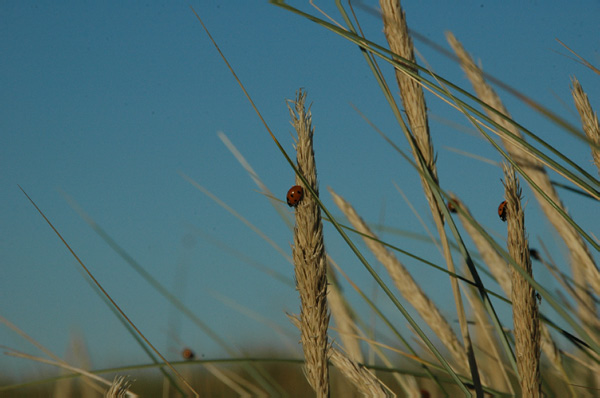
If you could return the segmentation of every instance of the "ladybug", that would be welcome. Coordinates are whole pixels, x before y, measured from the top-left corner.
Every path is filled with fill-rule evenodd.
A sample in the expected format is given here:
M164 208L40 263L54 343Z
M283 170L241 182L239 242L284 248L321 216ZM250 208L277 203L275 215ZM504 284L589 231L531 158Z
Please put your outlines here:
M503 222L506 221L506 207L507 203L506 200L501 203L500 204L498 208L498 214L500 218Z
M457 213L456 204L454 201L455 200L449 200L447 204L447 207L450 213Z
M530 255L531 258L536 260L541 261L541 258L539 253L538 250L534 249L529 249Z
M292 187L288 190L287 197L287 204L291 207L296 207L301 200L302 200L304 193L303 188L300 186L296 185Z
M182 355L185 360L192 360L195 358L195 354L194 353L191 349L187 348L186 348L182 351Z

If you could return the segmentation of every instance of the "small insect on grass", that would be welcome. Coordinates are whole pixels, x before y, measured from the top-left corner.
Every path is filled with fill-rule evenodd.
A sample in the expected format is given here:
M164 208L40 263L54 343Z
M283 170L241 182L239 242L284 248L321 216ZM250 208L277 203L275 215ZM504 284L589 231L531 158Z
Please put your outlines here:
M298 204L302 199L304 195L303 188L300 186L296 185L292 187L291 187L287 194L287 202L288 206L292 207L296 207Z
M185 348L182 352L181 354L184 359L187 360L191 360L195 359L195 354L191 349L187 348Z
M451 199L451 200L448 201L447 206L449 212L452 213L457 213L457 205L455 201Z
M506 208L507 203L506 200L501 203L500 204L498 208L498 214L501 220L505 223L507 215Z

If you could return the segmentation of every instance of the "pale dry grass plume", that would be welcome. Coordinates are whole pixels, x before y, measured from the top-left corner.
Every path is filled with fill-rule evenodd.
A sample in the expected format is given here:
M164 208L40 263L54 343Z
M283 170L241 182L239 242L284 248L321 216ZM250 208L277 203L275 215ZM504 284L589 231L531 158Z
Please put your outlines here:
M456 273L455 267L444 225L444 216L439 206L427 176L431 179L433 185L438 183L437 169L435 163L435 157L428 124L427 111L423 90L419 82L406 71L396 67L396 77L400 90L400 94L412 133L407 136L417 165L419 165L421 181L425 195L430 207L442 245L446 266L450 272ZM384 32L392 52L415 64L414 48L408 30L405 14L401 7L399 0L380 0L384 27ZM480 378L470 336L459 284L456 278L450 277L458 320L468 363L468 368L471 374L476 390L481 391ZM417 74L417 70L405 64L410 69L412 73Z
M129 388L131 387L131 383L126 377L120 376L116 376L108 391L107 391L104 398L124 398L129 396Z
M392 397L397 397L394 393L372 373L369 369L344 355L338 349L332 348L331 353L331 362L355 387L360 394L365 397L381 398Z
M437 181L437 174L433 146L431 142L427 114L427 109L423 90L419 83L413 78L401 70L396 69L396 78L400 91L400 95L406 112L407 118L416 142L417 146L425 161L426 167L431 173L433 178ZM380 0L380 4L384 23L384 32L392 52L414 63L415 59L413 43L408 31L405 14L398 0ZM413 73L419 73L416 69L412 68Z
M574 99L575 105L579 113L583 129L589 140L597 146L592 148L592 155L599 173L600 175L600 126L597 115L593 110L587 96L578 80L574 76L572 79L572 95Z
M462 210L457 213L462 225L471 238L478 250L483 260L506 295L507 298L512 300L512 278L510 266L496 250L492 245L478 230L473 223L478 222L471 216L471 223L467 218L470 214L468 207L459 199L455 195L451 195L451 200L453 204ZM541 346L543 351L552 365L565 381L568 389L572 390L565 370L560 352L545 324L540 324L541 340ZM475 315L479 316L477 312L482 303L472 299L470 301L474 310ZM481 317L480 324L483 325L487 320ZM481 331L477 327L476 331L480 333L488 333L485 330ZM490 371L485 374L491 374Z
M350 204L334 192L330 191L336 204L356 230L363 235L363 239L367 246L385 268L397 288L405 299L417 310L419 314L444 344L453 357L455 369L463 373L468 371L468 360L464 349L451 327L434 303L416 282L401 262L397 259L393 253L384 246Z
M294 230L293 256L297 289L300 295L301 303L300 320L301 340L305 358L305 375L318 397L329 397L329 381L328 358L330 348L327 331L329 322L329 315L327 307L327 268L320 208L318 203L309 191L305 183L296 175L296 184L304 187L304 197L297 206L295 212L296 224ZM293 125L298 135L298 139L296 147L298 171L303 175L311 189L318 195L317 175L313 147L313 129L310 110L305 107L306 93L300 90L297 94L294 106L288 105Z
M537 398L541 396L540 353L540 334L538 304L535 290L525 278L515 269L511 267L513 317L514 327L515 350L522 397L527 398ZM509 254L516 264L528 275L532 277L532 267L528 242L525 230L523 209L521 205L521 189L512 166L504 165L504 180L506 204L507 242Z

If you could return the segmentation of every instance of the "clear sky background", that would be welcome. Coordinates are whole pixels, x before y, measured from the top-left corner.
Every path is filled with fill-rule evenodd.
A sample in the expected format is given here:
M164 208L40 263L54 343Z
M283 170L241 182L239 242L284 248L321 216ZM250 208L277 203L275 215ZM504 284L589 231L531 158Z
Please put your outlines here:
M273 143L191 11L187 2L64 2L6 1L0 3L0 314L57 354L63 356L74 333L84 337L95 368L148 362L147 358L82 276L75 260L17 187L19 183L33 198L100 282L136 324L168 358L177 359L180 348L186 345L208 358L228 355L173 308L90 228L65 199L64 193L78 203L116 242L236 349L251 351L263 347L301 357L298 336L284 312L299 313L297 291L256 268L255 263L293 279L293 266L255 233L180 176L185 173L237 211L291 255L292 232L216 134L222 130L281 201L294 181L293 172ZM366 220L424 235L424 229L394 185L400 187L429 226L433 226L416 172L351 108L353 104L405 150L409 148L357 46L313 23L263 1L192 1L288 154L294 155L286 99L293 99L299 87L305 88L312 103L316 153L322 199L339 216L325 187L330 187L350 201ZM600 108L600 79L573 59L554 39L558 38L596 65L600 65L599 1L403 2L410 28L448 49L443 33L450 30L489 73L527 94L578 126L578 120L569 90L571 75L578 77L596 110ZM500 162L491 145L476 135L461 116L440 101L428 95L433 142L438 158L440 184L464 199L474 216L501 241L506 227L495 214L503 195L501 168L456 153L452 147ZM588 145L573 138L500 90L513 117L595 174ZM400 258L452 322L456 319L447 276L413 260ZM543 238L557 263L566 269L563 247L543 217L528 188L524 188L527 227L533 248ZM327 250L361 287L372 293L375 284L331 228L325 228ZM592 201L564 191L560 195L583 228L597 234L600 214ZM458 65L418 40L416 46L435 72L471 90ZM434 246L388 231L382 238L444 267L443 259ZM373 41L384 44L381 20L371 7L356 7L364 32ZM34 374L41 366L24 360L0 356L0 374ZM41 353L9 329L0 325L0 344L34 354ZM281 327L288 337L224 304L223 296ZM534 268L542 283L553 283L544 268ZM332 4L317 3L333 17L342 21ZM349 293L358 310L369 320L367 308ZM380 63L396 92L391 66ZM391 308L380 292L375 294L383 309ZM305 2L293 2L308 12L317 13ZM281 204L290 221L294 212ZM407 323L394 312L399 327Z

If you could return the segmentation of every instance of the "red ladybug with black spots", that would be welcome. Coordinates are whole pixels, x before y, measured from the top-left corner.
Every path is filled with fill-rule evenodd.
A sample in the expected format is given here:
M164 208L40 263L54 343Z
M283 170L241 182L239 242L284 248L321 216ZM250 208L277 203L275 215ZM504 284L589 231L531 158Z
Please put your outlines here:
M291 187L287 194L287 204L291 207L296 207L298 204L302 199L304 195L304 191L302 187L297 185Z
M507 203L506 200L501 203L500 204L498 208L498 214L501 220L504 222L506 221L506 216L507 218L506 211L506 207Z

